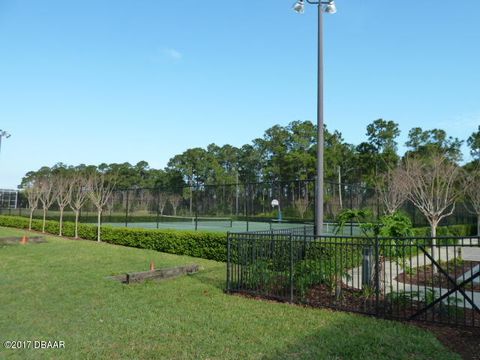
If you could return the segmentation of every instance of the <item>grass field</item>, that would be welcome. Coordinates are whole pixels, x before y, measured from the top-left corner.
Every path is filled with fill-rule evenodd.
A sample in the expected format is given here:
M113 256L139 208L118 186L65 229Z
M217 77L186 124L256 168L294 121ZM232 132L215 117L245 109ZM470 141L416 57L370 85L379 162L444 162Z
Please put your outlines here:
M6 350L0 344L0 358L19 359L262 359L460 359L457 355L450 353L429 333L411 326L348 314L253 300L224 294L225 264L143 250L84 241L75 241L49 237L48 243L0 247L0 343L9 340L35 340L66 341L66 350ZM164 282L152 282L128 286L106 279L110 275L147 269L152 259L159 268L194 263L200 264L205 269L198 274ZM25 232L0 228L0 236L21 235Z

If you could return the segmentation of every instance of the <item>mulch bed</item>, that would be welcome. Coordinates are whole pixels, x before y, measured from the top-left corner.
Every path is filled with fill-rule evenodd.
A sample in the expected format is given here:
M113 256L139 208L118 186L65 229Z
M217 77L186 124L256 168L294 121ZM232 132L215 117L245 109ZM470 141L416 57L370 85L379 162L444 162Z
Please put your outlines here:
M464 360L480 360L480 328L458 328L433 324L414 322L414 325L429 331L433 333L437 338L441 342L449 349L459 354Z
M416 285L429 286L447 288L452 288L452 284L445 275L439 272L434 273L431 265L417 268L414 274L401 273L395 280L399 282ZM480 264L479 262L464 261L460 262L451 261L447 264L442 264L442 268L449 274L449 276L456 280L476 266ZM480 284L474 284L470 283L464 288L466 289L476 291L480 291Z

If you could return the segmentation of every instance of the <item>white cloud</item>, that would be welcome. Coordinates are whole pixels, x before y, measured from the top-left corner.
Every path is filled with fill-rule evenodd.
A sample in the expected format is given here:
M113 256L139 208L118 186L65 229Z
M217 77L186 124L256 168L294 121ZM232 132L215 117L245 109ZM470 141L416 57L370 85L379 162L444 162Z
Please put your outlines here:
M179 60L183 58L183 54L179 51L175 49L171 48L164 48L162 52L163 54L171 59L175 60Z

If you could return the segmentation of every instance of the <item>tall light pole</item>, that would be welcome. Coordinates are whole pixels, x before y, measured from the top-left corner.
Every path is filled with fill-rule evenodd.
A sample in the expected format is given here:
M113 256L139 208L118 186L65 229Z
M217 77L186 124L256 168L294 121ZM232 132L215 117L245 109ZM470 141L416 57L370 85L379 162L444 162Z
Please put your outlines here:
M317 84L318 88L317 111L317 170L315 196L315 236L322 236L324 219L324 209L323 205L324 201L324 87L323 64L323 12L333 14L337 11L334 0L326 1L316 1L306 0L306 2L313 5L317 5L318 9L318 74ZM298 13L303 14L305 10L305 0L299 0L294 4L293 9Z
M2 141L3 137L7 138L7 139L12 135L7 132L3 130L0 130L0 151L1 153L1 149Z

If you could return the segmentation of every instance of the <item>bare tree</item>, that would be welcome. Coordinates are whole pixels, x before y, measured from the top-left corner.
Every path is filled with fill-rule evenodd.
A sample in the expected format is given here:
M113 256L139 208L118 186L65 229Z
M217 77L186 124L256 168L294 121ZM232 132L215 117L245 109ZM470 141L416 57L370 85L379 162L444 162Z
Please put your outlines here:
M476 215L477 219L477 235L480 236L480 186L479 188L480 180L480 166L466 175L465 180L464 188L467 202L466 201L465 206L470 213Z
M310 204L310 202L308 196L308 191L307 189L304 196L299 195L298 198L295 198L294 203L295 208L296 208L300 215L303 220Z
M117 198L118 198L118 193L116 193L114 192L107 202L106 207L108 214L111 216L115 206Z
M300 197L301 198L297 198L294 202L294 205L299 213L302 219L304 218L305 214L308 209L309 205L309 203L308 199Z
M158 195L157 199L158 205L158 209L161 216L163 216L166 205L167 204L169 199L168 198L167 194L166 194L163 192L159 192Z
M153 195L151 191L143 189L137 192L138 203L139 209L144 211L147 212L149 211L149 207L153 199Z
M456 202L462 193L462 189L458 184L460 177L460 168L454 163L442 156L435 156L431 158L420 158L414 157L405 159L405 180L408 190L408 198L422 213L426 218L429 223L431 228L432 244L431 253L433 258L435 258L435 253L437 229L438 225L442 219L451 215L455 209ZM433 272L437 272L436 267Z
M31 230L32 228L32 223L34 211L38 208L38 206L40 198L40 191L38 182L36 180L32 180L24 189L25 193L26 194L29 206L29 210L30 214L29 219L29 228L27 229Z
M182 200L182 196L181 196L177 194L171 194L168 198L168 200L172 206L173 207L174 215L175 217L177 214L177 209L180 204Z
M107 175L103 173L94 172L90 175L88 184L89 192L89 196L92 202L97 209L97 241L100 242L101 240L101 217L103 209L109 200L111 196L115 186L116 181L116 177L111 175Z
M46 219L47 214L48 210L52 205L55 202L57 190L55 189L53 178L51 174L44 174L46 175L41 175L38 181L39 185L40 194L39 199L42 204L43 214L42 233L45 233Z
M377 195L381 200L385 208L384 212L388 215L393 215L404 204L407 199L409 189L405 182L405 171L401 168L394 168L396 169L391 169L386 173L380 176L378 181L376 184L376 189Z
M71 203L73 188L75 185L74 181L71 175L65 172L61 172L54 176L54 185L56 189L56 199L60 213L59 220L59 236L63 236L63 222L64 210L67 205Z
M78 239L78 227L80 211L85 204L88 199L89 195L89 191L88 186L89 185L87 176L84 172L76 171L72 176L71 180L72 182L72 191L70 199L69 205L75 215L75 238Z
M407 158L405 161L405 176L404 180L408 190L407 195L408 199L420 210L430 224L432 237L436 237L436 230L441 220L451 215L455 209L456 202L462 194L462 190L458 183L460 179L460 168L449 160L442 156L435 156L431 158Z

